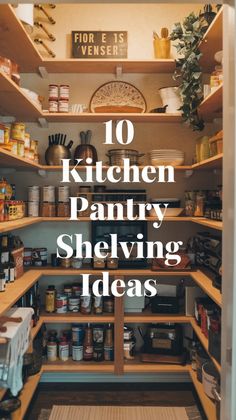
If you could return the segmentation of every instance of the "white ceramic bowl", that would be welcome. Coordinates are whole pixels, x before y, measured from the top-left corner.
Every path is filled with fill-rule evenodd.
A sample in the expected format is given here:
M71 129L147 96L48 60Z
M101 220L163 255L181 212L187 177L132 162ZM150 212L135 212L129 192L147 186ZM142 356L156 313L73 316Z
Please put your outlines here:
M185 209L181 208L167 208L165 213L165 217L176 217L180 216L180 215L183 211ZM153 209L149 211L149 216L152 217L156 217L156 214L154 209Z

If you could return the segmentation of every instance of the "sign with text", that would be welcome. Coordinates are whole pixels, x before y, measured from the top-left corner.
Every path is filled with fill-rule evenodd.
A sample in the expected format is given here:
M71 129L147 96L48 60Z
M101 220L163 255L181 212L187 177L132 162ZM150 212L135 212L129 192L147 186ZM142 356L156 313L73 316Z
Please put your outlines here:
M72 58L84 58L88 59L101 58L108 59L123 58L127 58L127 31L72 31Z

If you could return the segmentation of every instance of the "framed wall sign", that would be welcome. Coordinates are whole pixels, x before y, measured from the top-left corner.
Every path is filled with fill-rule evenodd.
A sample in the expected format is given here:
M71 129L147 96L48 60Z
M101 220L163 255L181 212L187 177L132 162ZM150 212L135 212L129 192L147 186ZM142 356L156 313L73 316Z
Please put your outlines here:
M72 31L72 58L84 58L88 59L101 58L108 59L123 58L127 58L127 31Z

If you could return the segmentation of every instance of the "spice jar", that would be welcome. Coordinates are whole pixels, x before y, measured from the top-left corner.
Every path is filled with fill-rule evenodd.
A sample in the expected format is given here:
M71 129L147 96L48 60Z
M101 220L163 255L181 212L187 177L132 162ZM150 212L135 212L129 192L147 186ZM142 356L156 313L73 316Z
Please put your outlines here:
M54 341L48 341L47 346L47 355L48 361L50 361L52 362L57 360L57 343Z
M102 295L100 296L93 296L93 312L96 314L102 314L103 312L103 297Z
M69 345L67 341L66 341L64 337L63 336L60 340L58 348L59 358L59 359L63 361L67 361L69 358Z
M46 293L45 308L46 312L50 313L55 312L56 304L56 293L55 286L51 285L49 285L46 291Z
M196 201L194 215L196 217L203 217L204 215L205 196L202 191L200 191L198 191L196 195Z
M82 265L82 259L74 257L73 257L71 261L71 267L76 269L80 269Z
M104 304L103 309L104 307L104 312L110 313L114 313L114 299L111 295L111 297L104 297Z
M90 314L91 312L91 295L85 296L81 295L80 299L81 303L81 310L80 308L81 313L86 314Z

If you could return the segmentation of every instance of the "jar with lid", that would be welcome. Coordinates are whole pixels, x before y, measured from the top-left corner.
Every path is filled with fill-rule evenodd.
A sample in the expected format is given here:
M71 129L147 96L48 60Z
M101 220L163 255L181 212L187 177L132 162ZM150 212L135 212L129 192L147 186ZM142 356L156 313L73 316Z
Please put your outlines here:
M63 361L67 361L69 358L69 344L65 339L65 337L61 337L60 341L59 342L58 351L59 355L59 359Z
M49 84L49 101L54 100L58 100L59 92L59 86L56 84Z
M63 202L59 202L57 205L57 217L68 217L69 219L70 213L70 208L69 203Z
M95 296L94 294L93 299L93 312L96 314L102 314L103 312L103 298L102 294L101 296Z
M68 285L64 285L64 293L68 298L72 296L72 286Z
M57 360L57 343L54 341L48 341L47 346L47 355L48 361L50 361L52 362Z
M55 312L56 306L56 293L55 286L51 285L49 285L46 291L45 308L46 312L51 313Z
M71 267L76 269L80 269L82 265L82 259L74 257L71 259Z
M41 213L42 217L55 217L56 215L56 207L55 203L49 202L43 202L42 205L41 209Z
M16 122L11 125L11 138L15 140L20 140L24 141L25 137L25 124L21 122Z

